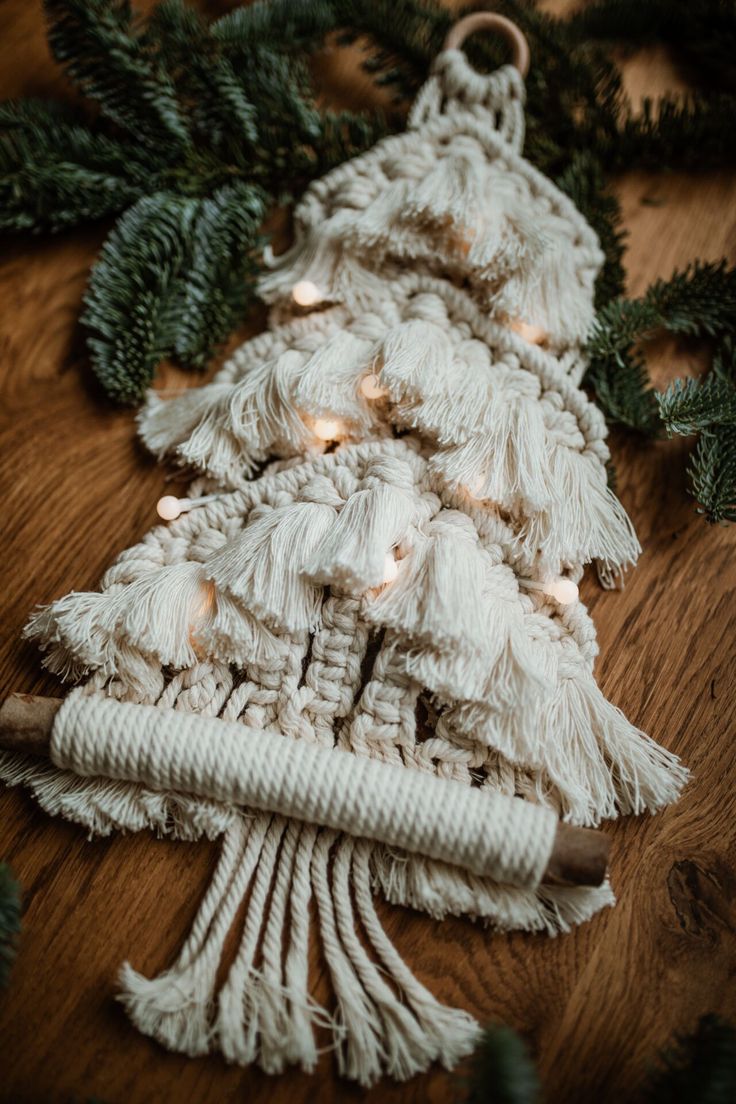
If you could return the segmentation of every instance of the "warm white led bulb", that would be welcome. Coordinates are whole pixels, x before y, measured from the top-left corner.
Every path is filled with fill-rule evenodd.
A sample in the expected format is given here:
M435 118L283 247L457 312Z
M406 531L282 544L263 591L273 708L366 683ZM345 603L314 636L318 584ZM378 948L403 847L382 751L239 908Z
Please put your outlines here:
M544 582L544 591L555 600L562 605L568 605L578 600L579 595L579 590L577 585L570 579L562 577L558 577Z
M388 553L385 558L384 563L384 568L383 583L388 584L394 581L398 574L398 564L392 553Z
M323 441L332 441L339 437L342 431L342 427L340 422L334 419L324 418L318 418L314 424L314 431L316 436Z
M526 341L535 344L540 344L546 339L547 333L542 327L524 322L525 321L517 320L511 324L511 329Z
M372 400L379 399L385 397L388 393L387 389L380 384L379 377L373 373L362 378L360 385L360 390L365 397Z
M311 306L321 301L323 297L321 290L312 281L304 280L296 283L292 290L292 296L294 301L297 305L306 307Z
M162 520L171 521L177 519L180 515L182 511L180 501L177 497L170 495L166 495L158 500L156 509L159 516Z

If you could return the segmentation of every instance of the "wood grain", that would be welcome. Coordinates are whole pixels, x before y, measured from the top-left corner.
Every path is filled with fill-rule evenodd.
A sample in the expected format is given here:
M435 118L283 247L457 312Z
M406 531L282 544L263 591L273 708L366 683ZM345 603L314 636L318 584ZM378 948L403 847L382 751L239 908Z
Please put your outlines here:
M582 589L598 627L601 649L598 673L604 691L648 732L684 757L694 776L681 802L663 815L615 825L612 872L620 904L567 937L494 936L463 920L437 921L382 905L387 930L409 962L441 998L467 1008L484 1021L500 1020L525 1032L540 1063L548 1102L634 1101L652 1056L675 1030L688 1030L706 1010L736 1017L734 739L736 704L734 529L708 528L685 495L686 443L676 441L643 446L618 436L613 443L620 492L646 550L622 593L602 593L591 576ZM313 1080L293 1072L274 1082L258 1071L229 1068L217 1057L193 1061L167 1053L132 1029L114 999L116 969L127 956L145 973L166 966L187 929L215 858L215 845L174 843L143 835L88 842L78 828L46 817L20 792L0 794L1 856L10 860L25 889L24 932L9 991L0 1000L1 1101L58 1103L95 1096L111 1104L206 1104L358 1100L439 1104L462 1096L456 1076L436 1070L407 1084L361 1091L337 1081L328 1057ZM115 554L147 531L168 476L136 444L132 413L108 408L91 382L76 324L86 274L106 227L54 239L5 244L1 259L2 439L4 630L0 655L0 692L60 693L18 635L31 607L69 591L93 587ZM731 176L627 176L619 186L631 239L628 264L632 292L696 257L736 256L736 182ZM38 2L6 0L0 11L0 97L52 93L64 86L46 53ZM676 78L665 56L653 49L627 63L627 82L634 93L671 87ZM699 369L699 351L674 340L653 350L657 381ZM369 87L352 62L334 57L324 71L344 102L366 101ZM318 997L328 997L317 957Z

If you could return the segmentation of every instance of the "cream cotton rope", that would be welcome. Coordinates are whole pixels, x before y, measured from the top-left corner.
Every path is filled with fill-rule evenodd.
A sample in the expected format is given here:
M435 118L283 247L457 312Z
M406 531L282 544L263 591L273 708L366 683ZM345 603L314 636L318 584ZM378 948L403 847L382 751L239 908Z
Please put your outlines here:
M593 624L576 594L584 563L595 559L606 581L635 561L639 548L631 523L607 485L605 428L601 414L580 388L601 253L595 235L569 200L522 159L524 80L514 64L480 76L455 46L440 53L410 115L408 129L313 183L296 210L295 244L263 279L262 294L272 305L269 331L244 344L208 385L165 400L152 393L139 421L147 447L201 472L186 497L160 507L169 519L119 556L95 593L72 593L35 612L25 632L43 648L48 669L82 684L63 703L53 728L48 764L17 752L0 753L0 777L29 787L43 808L98 833L147 828L182 839L221 838L219 859L186 941L172 965L155 979L123 967L120 997L136 1027L171 1049L195 1055L218 1050L227 1060L277 1073L292 1065L314 1070L325 1034L341 1074L368 1086L386 1074L403 1080L439 1061L451 1068L474 1047L480 1027L469 1013L441 1005L404 962L381 925L373 895L435 916L464 915L503 931L564 932L614 902L610 886L547 885L542 880L558 822L589 827L620 814L653 812L677 798L688 774L676 757L633 727L599 689L592 674L597 648ZM323 1009L310 994L310 949L316 932L335 1001ZM227 970L221 960L231 933L239 942Z

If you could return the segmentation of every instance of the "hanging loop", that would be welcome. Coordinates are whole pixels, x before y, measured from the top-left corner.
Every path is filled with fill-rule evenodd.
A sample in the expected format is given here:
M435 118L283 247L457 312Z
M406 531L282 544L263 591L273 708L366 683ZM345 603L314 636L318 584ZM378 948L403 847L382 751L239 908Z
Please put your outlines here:
M475 12L461 19L452 26L446 37L443 48L446 50L459 49L468 36L480 30L488 30L496 32L510 44L513 50L512 63L524 79L527 75L530 63L530 51L526 37L514 22L498 13L490 12Z

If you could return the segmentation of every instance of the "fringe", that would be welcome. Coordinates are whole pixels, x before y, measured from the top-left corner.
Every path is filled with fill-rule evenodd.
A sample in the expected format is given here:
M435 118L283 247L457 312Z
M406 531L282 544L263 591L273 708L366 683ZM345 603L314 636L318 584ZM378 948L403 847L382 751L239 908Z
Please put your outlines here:
M302 569L337 518L334 506L311 501L299 501L292 504L276 507L256 507L242 532L208 560L205 566L207 577L213 580L219 588L239 599L251 614L289 633L315 629L319 620L323 591L303 576Z
M212 1019L216 978L225 940L259 857L269 824L269 817L257 817L249 824L239 816L225 834L219 859L213 878L197 913L189 935L174 966L152 979L146 979L125 962L120 973L121 992L119 998L131 1020L141 1032L156 1039L169 1049L195 1056L208 1053L212 1037Z
M418 516L416 494L369 476L367 486L351 495L341 510L336 523L326 534L305 565L304 574L314 584L327 585L359 594L383 584L386 571L386 558L405 536L407 531Z
M431 458L430 467L437 472L451 485L462 485L477 499L487 499L509 510L521 512L536 512L550 504L555 492L550 473L549 447L542 408L537 398L516 393L509 395L500 390L494 394L481 432L473 432L468 439L441 449Z
M338 416L346 422L355 436L369 434L381 426L381 420L375 416L375 405L368 402L360 393L359 385L370 364L372 343L345 331L340 331L312 354L302 371L294 392L294 401L299 408L314 416L326 414Z
M227 830L235 815L231 807L205 799L193 799L184 795L147 790L141 785L102 779L81 777L69 771L62 771L49 762L12 753L0 752L0 778L7 786L25 786L43 810L52 816L59 816L86 829L90 838L108 836L114 831L137 831L148 829L176 839L195 840L204 836L213 840Z
M440 724L484 742L524 773L523 794L529 800L552 807L569 823L595 827L603 820L632 813L653 812L677 799L690 774L674 754L665 750L629 723L620 710L605 699L588 670L576 663L574 671L562 671L554 693L527 701L524 710L494 710L483 704L458 705L441 716Z
M607 485L605 470L596 456L589 452L581 453L560 443L551 452L549 459L549 479L555 490L554 502L547 508L529 517L519 532L518 541L528 554L533 555L538 552L543 563L557 573L565 563L587 563L594 559L601 560L607 572L634 565L641 549L632 525L622 506Z
M575 926L589 919L601 909L615 905L615 898L607 881L602 887L541 887L535 891L506 886L467 873L455 867L418 856L395 852L377 846L371 854L370 875L373 884L390 903L420 910L440 921L448 916L465 916L482 921L497 931L523 930L552 936L568 932Z

